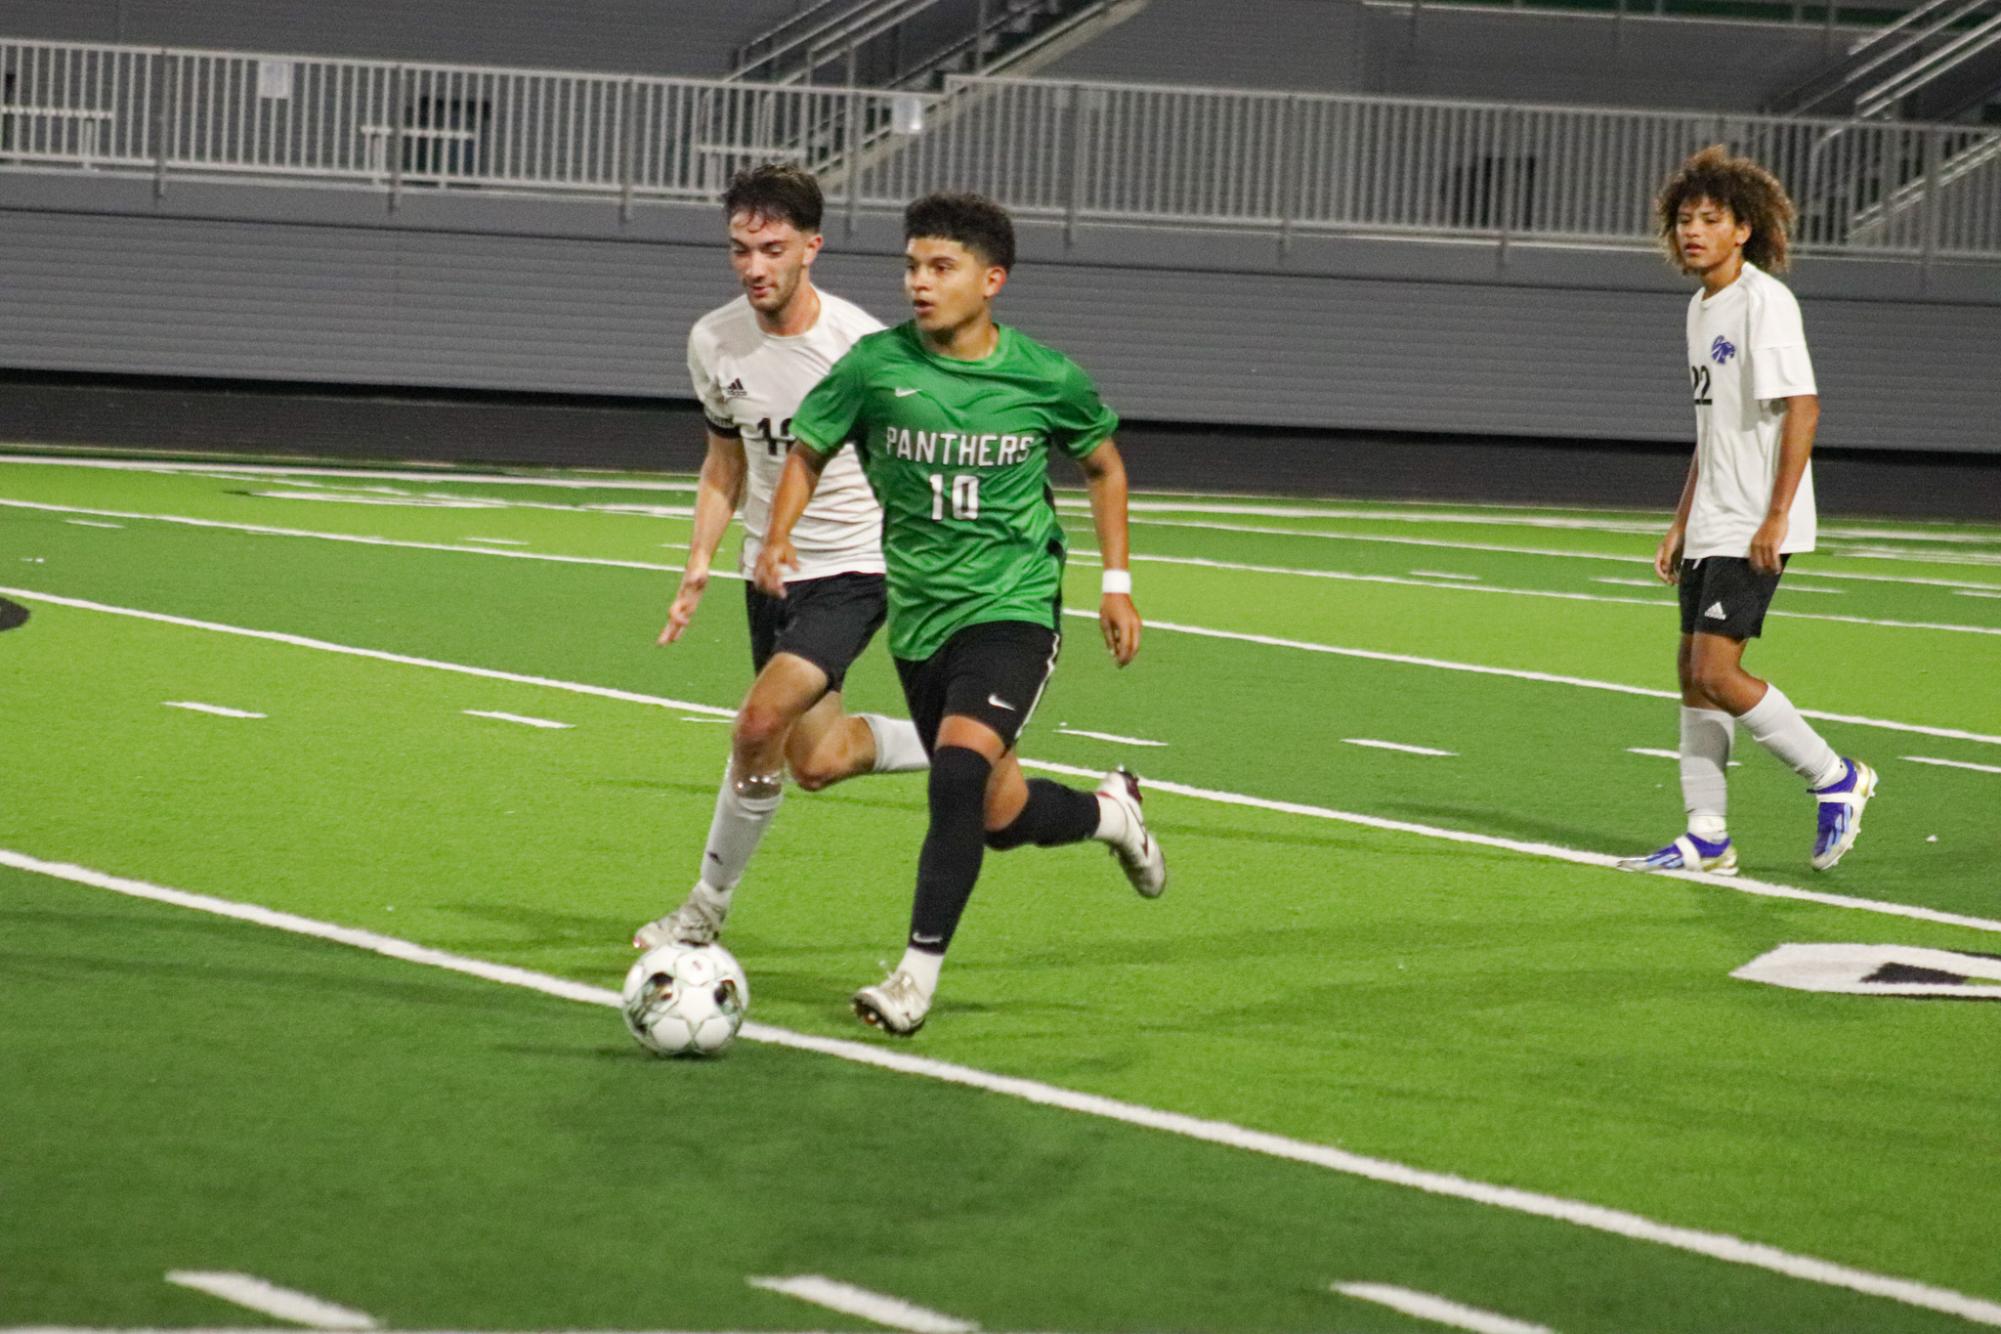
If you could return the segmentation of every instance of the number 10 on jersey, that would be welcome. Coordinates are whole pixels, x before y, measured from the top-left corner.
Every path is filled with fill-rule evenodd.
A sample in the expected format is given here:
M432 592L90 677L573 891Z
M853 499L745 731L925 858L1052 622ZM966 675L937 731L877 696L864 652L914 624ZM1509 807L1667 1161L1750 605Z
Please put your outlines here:
M974 474L961 474L951 478L950 495L951 517L958 520L977 520L979 511L978 494L980 477ZM933 497L931 518L936 522L945 519L946 497L946 479L943 474L932 473L929 478Z

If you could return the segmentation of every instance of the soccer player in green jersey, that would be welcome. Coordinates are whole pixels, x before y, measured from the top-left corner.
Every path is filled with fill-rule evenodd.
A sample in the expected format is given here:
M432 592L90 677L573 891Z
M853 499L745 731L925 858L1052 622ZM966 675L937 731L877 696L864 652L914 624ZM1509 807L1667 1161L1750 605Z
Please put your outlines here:
M1165 887L1165 861L1144 823L1138 779L1121 767L1090 792L1023 775L1014 748L1054 668L1059 645L1064 542L1047 476L1052 449L1076 459L1084 471L1104 569L1099 616L1105 644L1122 668L1139 649L1142 624L1130 596L1126 473L1112 436L1118 422L1084 372L1064 355L994 321L991 308L1015 261L1012 222L996 203L975 195L935 194L907 208L905 287L915 319L860 339L801 403L754 580L767 595L783 598L785 571L797 562L791 534L831 457L850 440L884 512L883 550L888 573L890 646L913 718L930 759L929 813L906 952L889 978L854 995L855 1010L868 1023L905 1036L920 1029L932 1004L942 960L977 879L985 849L1107 842L1138 893L1155 898Z

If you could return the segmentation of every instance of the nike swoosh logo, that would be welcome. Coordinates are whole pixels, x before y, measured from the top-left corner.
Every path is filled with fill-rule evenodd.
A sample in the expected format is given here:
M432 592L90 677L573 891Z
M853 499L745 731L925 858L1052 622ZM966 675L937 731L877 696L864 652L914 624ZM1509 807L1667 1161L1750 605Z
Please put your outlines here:
M901 398L911 396L921 392L918 388L897 388L893 391L896 397Z
M942 936L929 936L913 933L911 939L913 943L926 945L942 943Z
M1016 711L1016 707L1001 699L996 695L990 694L988 698L988 703L992 706L1010 711Z

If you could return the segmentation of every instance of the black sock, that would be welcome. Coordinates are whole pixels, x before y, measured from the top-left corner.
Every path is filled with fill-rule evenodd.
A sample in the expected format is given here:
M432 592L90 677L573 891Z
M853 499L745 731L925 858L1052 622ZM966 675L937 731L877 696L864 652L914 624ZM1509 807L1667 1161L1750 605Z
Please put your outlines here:
M986 833L986 846L996 850L1008 850L1031 842L1039 846L1055 846L1079 842L1089 838L1096 832L1100 819L1100 807L1095 793L1074 789L1047 779L1031 779L1027 784L1029 794L1027 803L1014 821L1004 829Z
M947 948L978 877L984 853L983 838L985 789L993 766L969 747L945 746L934 751L928 784L930 823L920 856L909 943L915 948L940 954Z

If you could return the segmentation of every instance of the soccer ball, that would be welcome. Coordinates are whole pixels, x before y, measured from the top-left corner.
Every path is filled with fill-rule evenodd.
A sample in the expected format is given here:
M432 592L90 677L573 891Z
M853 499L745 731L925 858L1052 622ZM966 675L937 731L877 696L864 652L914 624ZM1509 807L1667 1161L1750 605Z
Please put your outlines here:
M715 1055L727 1047L737 1034L749 1003L748 980L734 956L715 943L695 945L670 943L649 950L631 966L623 986L622 1010L629 1031L641 1047L658 1056Z

